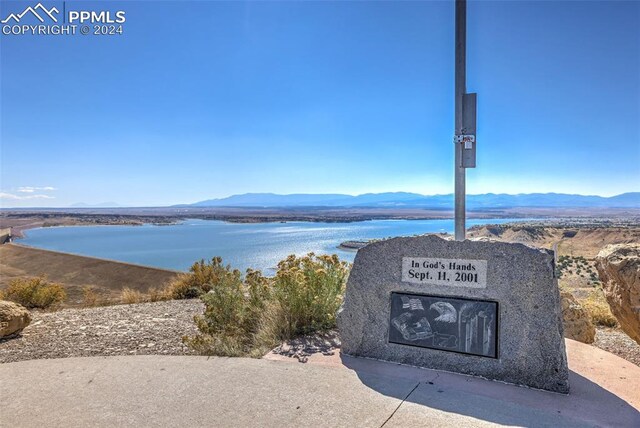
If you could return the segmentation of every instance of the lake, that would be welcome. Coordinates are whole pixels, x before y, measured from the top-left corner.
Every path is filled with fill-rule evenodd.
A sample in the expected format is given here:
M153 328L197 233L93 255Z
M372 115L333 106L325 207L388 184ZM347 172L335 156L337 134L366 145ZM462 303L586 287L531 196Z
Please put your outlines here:
M174 225L110 226L78 226L39 228L26 231L26 237L17 242L27 245L40 248L163 268L186 271L195 261L222 255L224 263L243 270L247 268L261 269L267 274L274 274L277 263L290 254L303 255L309 252L320 254L335 253L345 260L352 262L356 252L336 248L340 243L350 240L363 240L439 232L454 232L454 220L378 220L348 223L332 223L298 222L248 224L192 219ZM467 225L496 224L528 220L522 219L482 219L467 221Z

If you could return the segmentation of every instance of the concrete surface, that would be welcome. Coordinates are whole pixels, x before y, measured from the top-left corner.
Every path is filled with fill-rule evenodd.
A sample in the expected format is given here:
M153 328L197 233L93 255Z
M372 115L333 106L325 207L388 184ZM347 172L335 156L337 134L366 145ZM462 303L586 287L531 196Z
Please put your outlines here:
M573 341L567 341L572 394L565 395L530 389L451 373L343 356L310 359L310 363L302 364L289 359L285 361L177 356L94 357L27 361L0 365L0 427L182 426L187 427L216 426L333 426L346 427L491 426L500 425L566 427L599 426L640 427L639 396L640 368L608 353Z

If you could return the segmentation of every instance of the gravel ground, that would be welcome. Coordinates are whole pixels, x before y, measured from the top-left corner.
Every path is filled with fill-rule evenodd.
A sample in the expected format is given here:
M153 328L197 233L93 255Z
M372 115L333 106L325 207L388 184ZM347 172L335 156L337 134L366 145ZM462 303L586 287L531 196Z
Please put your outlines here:
M597 330L594 345L599 348L612 353L639 366L640 366L640 345L633 340L621 330L603 327L598 327Z
M66 309L55 312L32 312L32 322L17 338L0 341L0 363L37 359L91 356L159 354L170 355L180 355L189 354L189 350L182 342L182 336L196 334L197 330L192 317L203 312L203 305L198 299L112 306L81 309Z
M33 322L18 337L0 341L0 363L34 359L88 356L157 354L170 355L183 355L191 353L182 342L182 336L195 334L197 330L192 317L203 312L203 304L197 299L185 300L79 309L66 309L55 312L32 312ZM333 331L327 334L297 339L277 348L272 352L296 358L303 363L313 352L332 353L339 347L339 336ZM620 330L598 327L594 345L640 366L640 346Z
M338 332L335 330L308 336L304 336L284 342L270 352L288 357L297 359L299 362L306 363L312 354L320 353L326 356L332 355L338 352L341 344Z

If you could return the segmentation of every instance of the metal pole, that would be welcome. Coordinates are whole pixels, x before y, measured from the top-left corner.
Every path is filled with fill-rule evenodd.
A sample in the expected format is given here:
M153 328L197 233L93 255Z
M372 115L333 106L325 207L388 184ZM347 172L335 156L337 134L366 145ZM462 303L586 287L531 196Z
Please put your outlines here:
M466 0L456 0L455 3L455 135L463 135L463 97L466 91ZM462 157L463 143L455 142L455 241L464 241L466 229L465 224L466 216L465 197L466 171L462 164Z

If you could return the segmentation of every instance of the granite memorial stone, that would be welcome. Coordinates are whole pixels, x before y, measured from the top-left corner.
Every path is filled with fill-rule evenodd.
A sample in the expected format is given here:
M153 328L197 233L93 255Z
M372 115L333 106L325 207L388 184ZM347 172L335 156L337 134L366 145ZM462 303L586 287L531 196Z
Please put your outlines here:
M536 249L520 244L472 241L449 241L433 235L410 238L397 238L373 243L358 251L348 282L344 303L337 316L343 353L478 376L566 394L569 390L567 361L564 343L560 297L554 272L554 260L552 251Z

